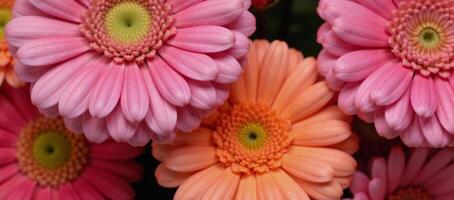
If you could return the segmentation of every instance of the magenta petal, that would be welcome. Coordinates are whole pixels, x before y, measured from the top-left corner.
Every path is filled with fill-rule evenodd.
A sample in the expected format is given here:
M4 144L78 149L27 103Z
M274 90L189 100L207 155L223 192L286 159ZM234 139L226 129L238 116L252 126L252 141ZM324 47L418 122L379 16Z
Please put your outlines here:
M123 89L121 93L121 108L123 115L128 121L132 123L141 122L145 117L148 111L149 105L149 98L145 83L140 69L138 65L134 63L126 65Z
M203 1L194 5L194 4L187 8L175 14L176 27L179 28L184 27L204 25L217 25L221 26L226 25L232 22L238 18L244 11L243 4L242 0L219 0L215 1Z
M111 63L110 66L105 67L102 73L100 73L100 77L93 89L90 95L88 102L88 108L92 116L98 118L103 118L110 114L118 103L119 102L122 91L124 79L125 67L124 65L118 65L114 63Z
M416 74L413 80L411 91L411 103L415 111L419 116L426 117L431 117L434 113L437 107L438 103L438 99L433 79L429 77L424 77L419 74Z
M210 81L214 80L219 72L215 62L208 56L204 54L200 54L192 52L185 51L177 48L165 45L159 49L159 53L170 66L174 69L182 74L187 77L195 80L206 81Z
M448 81L446 81L438 78L436 79L435 80L435 86L437 90L438 95L437 95L439 100L437 109L436 113L438 118L440 122L443 126L450 134L454 134L454 92Z
M85 179L81 178L80 178L76 180L75 180L73 184L74 189L78 190L76 191L81 191L79 194L82 199L99 200L103 200L104 198L102 195L91 186L90 185Z
M232 47L235 43L235 37L232 31L223 27L217 26L193 26L195 27L180 28L175 36L166 42L170 45L189 51L203 53L214 53L223 51L228 49Z
M118 177L106 172L102 171L103 170L98 170L92 167L86 168L82 175L82 179L83 177L91 186L95 188L100 192L106 197L110 199L114 199L118 200L125 199L133 199L134 193L133 189L129 186L127 182L123 180Z
M82 191L76 191L75 188L73 188L71 183L67 183L69 184L66 184L59 186L58 190L59 194L59 199L66 199L77 200L81 200L83 199L79 196L79 192L82 193Z
M109 173L117 175L124 179L128 182L136 182L141 180L143 175L143 170L142 166L137 163L133 161L123 161L119 162L113 161L107 161L98 159L91 161L91 166L100 170L102 170Z
M385 115L386 121L389 125L390 127L396 131L402 131L404 130L409 126L413 119L414 113L410 103L410 89L407 89L407 90L403 95L397 102L392 105L386 107Z
M52 38L47 38L34 40L25 44L18 49L17 54L17 58L23 63L27 65L36 66L55 64L67 60L90 50L90 47L87 43L86 38L74 37L54 37Z
M131 146L126 143L119 143L112 141L108 141L108 142L100 144L92 145L91 150L91 156L94 158L103 160L120 161L120 162L128 159L132 159L142 154L143 150L142 148L131 147Z
M191 92L188 84L184 78L179 74L172 69L164 60L157 56L153 61L148 63L149 67L150 73L154 81L156 87L161 95L170 103L176 106L183 106L188 105L191 97Z
M124 142L128 140L133 137L134 134L138 127L138 124L136 123L129 122L122 111L121 110L120 106L117 106L114 111L110 114L109 115L106 120L107 126L107 128L111 136L115 141L120 142Z

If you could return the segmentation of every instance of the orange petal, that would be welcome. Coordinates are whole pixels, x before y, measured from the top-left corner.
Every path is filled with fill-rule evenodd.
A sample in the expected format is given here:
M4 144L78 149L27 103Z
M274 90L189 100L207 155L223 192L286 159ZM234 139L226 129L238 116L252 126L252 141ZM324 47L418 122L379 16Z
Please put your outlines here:
M357 152L359 148L359 138L356 134L352 134L349 138L337 144L329 146L332 148L335 148L343 151L351 155Z
M233 198L238 187L238 186L240 179L240 175L237 174L232 172L230 168L227 168L222 175L220 175L214 183L210 184L210 185L208 189L204 194L202 198L202 200L210 200L217 199L222 200L220 199L228 200L233 199Z
M190 172L200 170L210 166L218 162L215 148L210 146L193 146L189 147L184 147L178 148L171 152L164 160L165 166L172 170L180 172Z
M257 186L256 179L254 175L250 175L241 178L240 181L236 195L236 200L258 200L257 191Z
M155 172L155 176L159 185L170 188L177 187L193 173L187 173L177 172L169 169L164 166L164 164L160 164L157 168Z
M332 167L328 164L320 160L314 159L308 156L304 155L300 155L296 156L291 154L285 154L282 158L282 165L283 169L287 171L288 173L301 179L306 180L311 182L315 182L322 183L331 181L333 178L334 171Z
M7 83L11 86L15 88L17 88L21 87L25 85L25 83L20 80L17 76L13 69L12 68L7 70L6 71L5 78Z
M263 200L285 200L284 197L277 186L273 178L270 174L271 173L263 173L265 174L257 175L256 177L257 185L257 189L258 199Z
M176 193L174 197L175 200L192 200L192 199L196 200L201 199L202 195L206 192L206 189L222 175L225 171L225 167L220 164L209 167L209 168L198 172L189 178L181 184Z
M5 71L0 69L0 87L3 83L5 78Z
M326 183L313 183L302 180L298 180L298 182L309 195L312 199L323 200L328 200L341 199L341 197L343 193L342 187L336 182L335 181L331 181Z
M343 112L338 106L334 105L335 106L331 106L324 108L311 116L294 124L293 126L304 126L304 125L316 123L321 122L328 120L339 120L344 121L350 124L351 124L352 117L345 114Z
M171 145L165 144L159 144L153 143L152 146L152 156L159 161L163 161L168 155L171 151L173 151L176 147Z
M330 120L328 121L321 122L310 124L306 124L303 126L294 126L290 132L293 136L295 144L303 146L324 146L333 145L342 141L350 137L351 133L351 129L349 124L343 121L337 120Z
M336 177L340 177L351 176L354 172L356 168L357 164L355 160L348 154L339 150L335 149L328 148L324 148L304 147L292 146L287 153L294 156L303 156L312 159L321 161L331 166L334 171L333 175Z
M245 101L246 99L246 91L245 87L244 78L240 76L239 80L238 80L232 84L231 85L230 91L230 99L228 99L234 103L237 102Z
M310 200L308 196L305 191L301 188L301 186L296 183L287 173L280 169L275 171L271 172L272 175L280 192L284 195L285 199Z
M288 63L289 68L288 73L291 73L292 71L304 58L303 54L298 50L296 49L291 48L289 51L289 65Z
M212 130L204 128L199 128L189 133L177 133L177 137L175 139L172 143L172 145L181 146L211 146L212 144L212 140L211 142L212 136Z
M255 40L254 42L254 46L256 50L257 57L258 63L259 66L263 65L265 56L267 52L271 45L267 40Z
M260 42L253 42L249 52L247 56L247 63L244 67L244 71L243 74L247 99L251 101L255 101L257 97L257 90L259 69L261 61L261 60L258 59L258 55L257 53Z
M330 90L326 82L320 82L310 87L302 93L292 100L291 104L290 101L288 105L281 113L281 116L286 119L290 119L293 122L295 122L305 118L318 111L322 108L331 100L334 95L333 91Z
M280 91L275 100L273 106L274 110L282 110L295 98L316 81L318 76L317 75L316 63L315 59L311 58L307 58L302 63L301 61L295 69L290 73L282 86Z
M274 41L270 46L270 47L265 55L260 71L258 83L258 97L257 101L263 102L263 103L271 105L276 97L285 79L287 74L288 62L288 53L289 49L286 43L281 41Z

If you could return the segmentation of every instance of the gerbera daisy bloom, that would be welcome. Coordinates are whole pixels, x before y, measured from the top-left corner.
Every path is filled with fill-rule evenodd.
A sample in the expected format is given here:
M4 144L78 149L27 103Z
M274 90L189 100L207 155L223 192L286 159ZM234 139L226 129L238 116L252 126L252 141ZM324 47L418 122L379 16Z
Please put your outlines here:
M126 143L117 143L110 141L100 144L89 143L82 134L76 135L66 129L61 118L47 118L39 114L29 101L29 88L15 90L8 88L0 91L0 144L0 199L18 199L25 200L38 199L42 200L59 199L130 199L134 198L134 192L128 183L140 180L142 176L142 168L131 159L141 154L142 149L133 147Z
M280 1L278 0L252 0L252 6L255 8L260 9L264 9L277 3L278 2Z
M405 144L412 147L430 146L435 147L445 147L451 143L454 132L454 74L451 74L454 64L454 5L452 0L376 0L367 1L336 0L321 0L317 11L326 22L319 30L318 41L325 47L318 57L319 65L319 70L326 78L332 89L340 90L339 103L342 110L349 114L357 114L363 119L369 122L374 122L379 134L387 138L393 138L400 136Z
M6 25L10 20L12 16L12 8L15 0L2 0L0 3L0 86L5 82L14 87L20 87L25 84L19 80L14 71L14 67L15 60L11 54L8 49L8 45L5 39L4 33L4 29Z
M399 147L394 147L390 153L388 159L382 157L373 159L370 175L360 172L356 172L353 176L351 190L354 195L354 200L452 200L454 197L454 186L452 183L454 176L453 172L454 166L453 154L452 149L446 149L436 152L432 152L428 149L414 149L407 160L403 150Z
M350 130L349 119L336 106L329 104L334 94L324 82L317 82L316 61L312 58L303 59L301 52L290 49L284 42L276 41L271 44L265 41L254 42L248 55L248 63L240 80L232 85L231 95L227 103L212 113L203 120L201 127L190 133L178 133L173 143L167 144L153 144L153 156L162 162L158 167L155 174L160 185L167 187L179 187L175 195L175 199L303 199L340 199L343 189L349 185L351 176L355 170L356 162L350 155L357 150L357 140Z
M17 49L18 67L17 72L25 81L33 83L31 94L32 102L47 116L61 115L72 132L84 132L90 141L103 142L110 136L117 141L127 141L134 145L145 145L152 138L159 142L172 140L175 130L189 131L198 126L203 114L222 103L228 91L227 84L237 80L242 70L240 63L247 53L250 43L247 37L255 31L255 17L247 10L251 3L250 0L100 0L93 1L85 0L50 1L36 0L19 0L14 9L15 18L8 25L6 31L8 42ZM141 139L132 142L132 137Z

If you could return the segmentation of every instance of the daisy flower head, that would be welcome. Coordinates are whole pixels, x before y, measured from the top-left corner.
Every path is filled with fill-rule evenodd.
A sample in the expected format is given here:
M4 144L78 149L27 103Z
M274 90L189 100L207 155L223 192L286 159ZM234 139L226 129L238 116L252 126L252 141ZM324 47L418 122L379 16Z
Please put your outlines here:
M151 138L159 142L169 141L173 139L175 130L189 131L198 126L201 117L208 111L222 103L222 99L228 91L226 86L238 78L242 70L240 63L247 53L250 43L247 37L255 31L255 17L247 10L251 4L250 0L76 0L61 1L41 0L18 0L14 9L14 18L6 28L7 41L15 48L18 61L17 73L26 81L34 84L31 93L32 102L47 116L62 116L70 129L74 132L84 132L90 141L103 142L110 136L117 141L125 141L138 146L145 145Z
M24 83L18 79L14 70L15 59L9 51L7 42L6 41L4 31L7 23L11 20L12 16L12 11L14 0L2 0L0 3L0 86L5 82L11 86L16 87L14 88L20 87L24 85Z
M166 187L178 187L174 199L269 199L339 199L342 194L342 189L348 186L357 162L349 155L355 152L358 146L356 137L351 132L349 123L350 119L331 103L334 92L330 90L325 82L317 82L316 60L312 58L304 58L300 52L289 48L284 42L276 41L271 43L259 40L254 42L248 55L248 60L240 80L231 85L231 95L226 103L203 120L201 127L190 133L178 133L173 143L167 144L153 144L153 156L162 162L158 167L155 173L159 184Z
M3 87L0 91L0 108L2 115L0 115L0 181L0 199L19 199L24 200L41 199L45 200L56 199L130 199L134 198L134 192L128 183L140 180L142 176L142 168L136 163L132 159L141 154L142 149L133 147L126 143L117 143L110 141L100 144L89 143L83 135L73 133L65 128L62 118L47 118L41 115L33 106L29 100L29 88L15 89Z
M424 148L412 150L411 154L407 156L401 147L394 147L387 158L379 157L372 160L370 173L356 172L353 176L351 190L354 196L352 200L450 200L454 198L454 185L452 184L454 165L454 159L452 149L445 149L438 151L433 151Z
M363 119L369 122L374 122L377 130L380 135L390 139L399 136L407 146L416 147L428 146L441 148L448 146L453 143L454 125L454 73L451 73L454 65L454 2L450 0L373 0L369 1L357 0L321 0L318 7L318 13L327 22L319 28L318 41L324 48L318 57L320 73L324 75L331 88L335 89L340 91L339 104L343 111L349 114L357 114Z

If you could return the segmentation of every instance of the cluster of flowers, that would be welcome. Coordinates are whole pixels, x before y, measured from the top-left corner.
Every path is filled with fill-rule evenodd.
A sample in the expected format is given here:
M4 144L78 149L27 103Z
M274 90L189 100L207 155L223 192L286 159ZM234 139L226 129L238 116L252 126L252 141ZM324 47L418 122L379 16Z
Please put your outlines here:
M282 41L248 40L255 30L255 17L249 10L251 5L261 10L278 1L224 0L38 0L0 0L0 86L0 118L0 199L134 199L134 191L129 184L142 178L144 169L133 159L143 153L143 147L152 141L152 156L161 162L154 173L158 183L165 187L178 187L174 199L321 200L343 199L345 189L349 188L354 200L454 200L454 151L448 148L454 145L454 77L450 72L454 66L454 0L320 0L317 12L326 22L320 27L317 40L324 47L317 59L308 57ZM389 156L370 159L370 173L358 166L352 155L358 151L361 138L351 131L352 115L374 124L378 134L388 139L399 137L404 144L390 148Z

